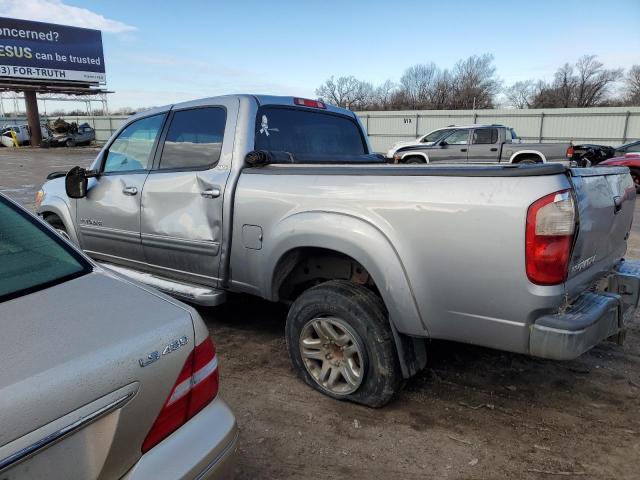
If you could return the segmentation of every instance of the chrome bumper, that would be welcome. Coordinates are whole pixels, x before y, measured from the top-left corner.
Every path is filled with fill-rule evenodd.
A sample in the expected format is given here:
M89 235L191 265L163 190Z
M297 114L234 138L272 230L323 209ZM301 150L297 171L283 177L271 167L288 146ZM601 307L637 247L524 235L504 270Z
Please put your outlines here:
M617 335L620 344L625 332L625 326L633 319L640 295L640 261L623 261L616 268L613 274L608 279L608 291L596 292L585 292L562 312L542 316L532 324L529 341L529 350L531 355L538 357L559 360L568 360L576 358L604 340Z

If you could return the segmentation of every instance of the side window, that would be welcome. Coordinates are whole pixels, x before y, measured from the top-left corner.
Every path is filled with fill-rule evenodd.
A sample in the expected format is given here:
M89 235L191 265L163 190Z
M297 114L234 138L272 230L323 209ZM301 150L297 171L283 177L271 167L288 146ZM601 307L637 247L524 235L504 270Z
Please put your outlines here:
M469 130L457 130L447 137L445 139L446 143L450 145L466 145L468 142L468 138Z
M474 130L473 137L473 144L492 144L497 143L498 137L498 130L494 128L486 128Z
M223 108L215 107L197 108L175 112L171 121L164 144L160 161L159 168L164 169L182 168L186 169L209 168L218 162L221 152L226 120L226 112Z
M135 170L147 170L151 167L153 146L162 128L166 115L162 114L144 118L134 122L125 128L111 145L108 151L103 171L104 173L123 172Z

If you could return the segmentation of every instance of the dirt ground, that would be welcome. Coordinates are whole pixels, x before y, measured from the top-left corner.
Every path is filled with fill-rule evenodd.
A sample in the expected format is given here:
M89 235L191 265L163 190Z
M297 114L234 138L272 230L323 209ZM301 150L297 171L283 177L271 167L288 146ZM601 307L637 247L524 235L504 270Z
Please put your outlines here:
M238 474L239 479L324 478L368 479L372 478L413 479L438 478L477 479L524 479L565 478L640 479L640 327L637 321L630 329L625 346L604 343L573 362L554 362L449 342L430 342L428 369L409 381L397 399L385 408L375 410L329 399L305 386L295 375L289 363L283 337L286 308L244 296L234 296L222 307L199 309L213 334L221 358L222 394L236 413L241 432ZM35 192L48 172L86 163L95 155L96 149L26 150L19 152L4 149L0 151L0 190L31 208ZM629 257L640 258L640 217L636 221L630 242Z

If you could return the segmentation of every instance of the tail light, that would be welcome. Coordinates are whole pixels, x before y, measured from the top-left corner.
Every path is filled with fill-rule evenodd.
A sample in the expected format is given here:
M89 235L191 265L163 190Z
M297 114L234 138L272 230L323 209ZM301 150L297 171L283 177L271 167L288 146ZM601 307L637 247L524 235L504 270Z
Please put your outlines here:
M195 415L216 397L219 385L219 376L216 352L212 340L208 338L194 349L189 355L181 372L164 405L142 445L142 452L145 453L180 427Z
M571 145L567 148L566 153L567 158L572 158L574 154L574 149L573 145Z
M314 100L299 98L294 98L294 102L296 105L314 108L325 109L326 109L326 105L323 102Z
M570 190L563 190L548 195L539 199L530 206L527 213L525 251L526 273L531 282L540 285L554 285L563 283L566 279L575 230L576 216L574 201Z

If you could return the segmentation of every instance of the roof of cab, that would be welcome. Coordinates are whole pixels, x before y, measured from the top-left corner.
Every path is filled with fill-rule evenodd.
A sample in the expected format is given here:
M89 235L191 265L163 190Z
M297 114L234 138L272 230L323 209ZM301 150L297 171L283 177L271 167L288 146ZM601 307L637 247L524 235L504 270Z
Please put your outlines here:
M254 99L260 106L273 105L292 106L305 109L314 110L319 110L312 107L306 107L295 104L294 99L301 97L285 96L264 95L244 94L233 94L197 99L183 102L156 107L133 114L130 118L144 117L166 112L173 108L177 108L206 103L214 103L216 99L234 97L241 98ZM323 102L326 106L326 111L355 117L355 113L349 110L345 109Z

